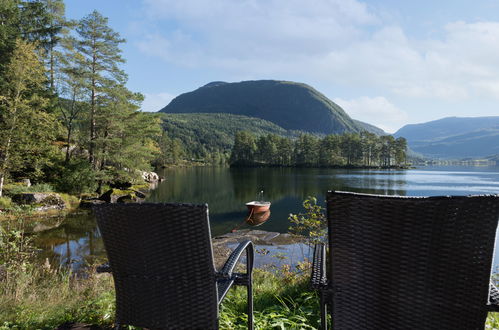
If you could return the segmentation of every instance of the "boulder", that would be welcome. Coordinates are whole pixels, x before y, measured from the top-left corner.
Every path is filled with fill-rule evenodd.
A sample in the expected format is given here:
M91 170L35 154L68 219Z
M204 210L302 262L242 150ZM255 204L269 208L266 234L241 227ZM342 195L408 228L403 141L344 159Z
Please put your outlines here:
M147 172L145 171L141 173L141 176L144 180L145 181L149 183L155 183L160 182L161 179L157 173L153 172Z
M111 202L112 195L114 191L112 188L104 193L98 199L108 203L112 203Z
M96 205L105 204L106 202L102 200L94 198L90 198L92 199L84 199L80 201L80 203L79 207L81 208L88 209L92 208L93 205Z
M98 199L107 203L115 203L134 202L138 202L142 201L145 197L145 195L140 193L136 194L138 193L134 190L131 194L130 191L124 192L118 192L112 189L111 189L102 194Z
M119 203L127 203L134 202L134 200L131 194L126 194L128 195L125 195L118 197L116 202Z
M142 192L137 190L133 190L135 194L136 197L141 199L145 199L146 197L145 193Z
M12 196L12 201L18 204L36 205L40 205L39 210L58 209L62 209L66 208L66 204L59 194L55 193L23 193Z

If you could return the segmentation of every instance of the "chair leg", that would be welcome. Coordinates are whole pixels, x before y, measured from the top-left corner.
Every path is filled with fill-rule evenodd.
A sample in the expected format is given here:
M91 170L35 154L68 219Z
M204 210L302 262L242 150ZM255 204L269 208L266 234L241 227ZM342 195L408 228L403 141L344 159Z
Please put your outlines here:
M320 301L321 321L321 329L323 330L327 330L327 305L324 292L322 291L320 291Z
M247 292L248 316L248 328L249 330L253 330L253 302L252 285L252 281L251 278L247 287Z

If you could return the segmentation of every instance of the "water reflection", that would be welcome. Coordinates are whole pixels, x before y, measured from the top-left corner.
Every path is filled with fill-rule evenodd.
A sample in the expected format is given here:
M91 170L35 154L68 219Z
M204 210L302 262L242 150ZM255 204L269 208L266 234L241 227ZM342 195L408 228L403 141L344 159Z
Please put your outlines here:
M85 212L69 215L64 223L59 227L41 232L36 235L35 244L43 250L39 258L47 259L54 265L64 265L69 266L75 270L86 264L93 264L96 257L101 257L105 256L105 252L102 240L98 231L94 220L90 214Z
M328 169L254 168L250 169L208 168L199 167L168 170L161 174L167 179L152 193L149 199L155 201L209 203L213 235L223 234L234 228L245 215L245 204L255 198L255 194L261 190L265 191L265 199L272 201L272 216L270 220L262 224L261 229L273 231L286 232L289 226L288 214L302 211L301 202L309 196L316 196L322 203L328 190L344 190L382 194L391 194L406 195L404 175L406 171L383 171Z
M225 234L241 224L248 215L245 203L254 200L256 194L263 189L266 199L272 202L272 214L270 218L264 219L268 215L253 219L254 224L260 224L258 229L281 232L286 232L290 224L288 220L289 213L297 213L302 211L302 201L308 196L316 196L322 205L327 190L339 190L391 195L459 195L493 193L499 193L499 168L466 168L428 168L404 171L396 170L295 169L289 168L234 169L214 167L187 168L169 169L160 174L167 178L150 194L149 201L203 203L209 203L211 229L214 236ZM94 220L89 214L80 213L68 217L62 226L39 233L36 237L36 244L43 250L42 257L61 264L70 264L74 269L85 263L93 263L96 257L105 256L104 248ZM245 223L238 228L248 228L249 224Z

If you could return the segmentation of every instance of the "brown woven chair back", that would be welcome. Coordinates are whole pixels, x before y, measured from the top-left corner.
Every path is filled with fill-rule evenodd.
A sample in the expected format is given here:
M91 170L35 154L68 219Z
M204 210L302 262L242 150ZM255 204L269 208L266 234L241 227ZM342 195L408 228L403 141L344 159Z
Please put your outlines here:
M487 302L494 242L499 215L499 196L396 197L337 192L329 192L327 198L327 211L329 235L329 259L328 273L333 329L483 329L486 316L485 306Z
M95 207L94 210L107 253L115 283L116 295L116 323L134 325L154 329L218 329L218 315L217 292L207 205L167 204L142 203L144 204L112 204Z

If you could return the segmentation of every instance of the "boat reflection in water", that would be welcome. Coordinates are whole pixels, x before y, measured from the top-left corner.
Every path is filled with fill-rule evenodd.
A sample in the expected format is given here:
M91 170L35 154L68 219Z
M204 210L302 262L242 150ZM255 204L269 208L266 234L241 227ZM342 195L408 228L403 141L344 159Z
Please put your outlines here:
M270 210L268 210L263 212L257 213L253 213L248 216L245 221L248 224L252 226L258 226L262 224L268 220L271 214Z

